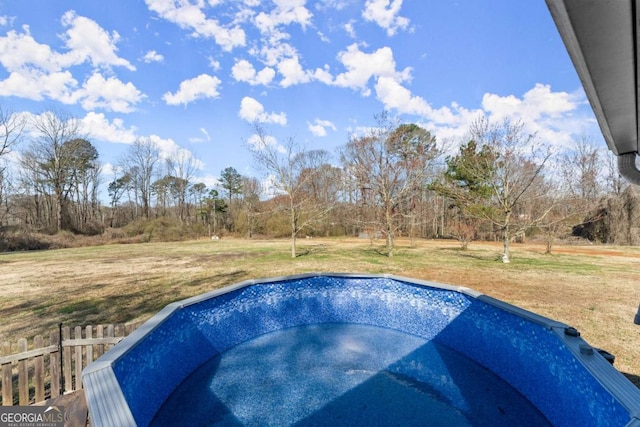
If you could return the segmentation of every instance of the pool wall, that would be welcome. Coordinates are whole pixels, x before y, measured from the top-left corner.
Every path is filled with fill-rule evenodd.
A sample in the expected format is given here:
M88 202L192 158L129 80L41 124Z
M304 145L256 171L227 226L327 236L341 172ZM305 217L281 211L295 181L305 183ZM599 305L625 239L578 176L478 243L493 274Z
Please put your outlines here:
M640 426L640 392L579 336L566 333L568 326L537 315L462 287L454 287L389 275L378 276L321 273L248 281L169 305L101 358L85 369L83 378L92 424L96 426L148 425L164 401L188 375L208 360L235 345L269 332L306 324L345 322L386 327L436 341L476 361L509 383L537 407L554 426Z

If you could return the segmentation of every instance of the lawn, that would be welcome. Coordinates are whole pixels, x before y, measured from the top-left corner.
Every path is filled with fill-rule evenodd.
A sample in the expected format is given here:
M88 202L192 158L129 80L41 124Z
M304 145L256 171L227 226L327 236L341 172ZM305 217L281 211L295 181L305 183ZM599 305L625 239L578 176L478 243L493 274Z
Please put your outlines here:
M590 344L607 350L616 356L616 367L640 385L640 327L632 323L640 300L640 248L600 246L557 246L552 255L544 255L544 245L514 244L511 264L503 264L499 261L501 248L498 243L472 243L467 251L462 251L455 242L436 240L400 240L394 258L387 258L382 253L382 243L358 239L305 239L299 243L300 256L291 260L288 241L224 239L216 241L205 240L175 243L154 243L90 247L49 251L0 254L0 341L12 341L54 331L60 321L68 326L128 322L147 319L168 303L247 279L287 275L308 272L341 272L386 273L468 287L575 327Z

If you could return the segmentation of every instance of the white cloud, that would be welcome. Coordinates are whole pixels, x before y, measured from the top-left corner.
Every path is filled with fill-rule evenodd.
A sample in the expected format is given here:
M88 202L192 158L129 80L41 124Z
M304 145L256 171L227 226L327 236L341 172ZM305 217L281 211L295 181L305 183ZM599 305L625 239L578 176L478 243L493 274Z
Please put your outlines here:
M266 146L277 146L277 141L275 137L269 135L262 137L256 134L252 134L247 141L249 145L250 145L256 149L259 150L266 148Z
M513 95L505 96L500 96L493 94L484 94L482 106L490 120L497 121L507 118L514 121L522 121L527 132L537 135L540 140L558 146L570 146L572 135L592 133L597 128L592 117L586 118L579 108L588 104L582 89L574 93L560 92L552 92L550 85L537 84L520 98Z
M249 97L244 97L241 102L239 117L249 122L271 123L283 125L284 126L287 122L287 118L285 113L266 113L262 104L253 98Z
M88 134L90 138L106 142L130 144L136 140L136 127L132 126L128 128L124 126L124 120L117 118L110 121L101 113L89 112L84 118L80 119L81 127L84 133Z
M322 137L327 135L327 129L331 129L336 132L336 126L330 121L326 120L316 119L313 124L308 122L308 128L314 136Z
M264 62L266 66L273 67L277 65L281 60L283 58L293 57L297 55L296 49L288 43L277 41L267 41L267 43L259 49L250 49L248 53L259 57Z
M164 56L158 53L154 50L151 50L146 53L142 59L143 62L148 63L157 62L161 62L164 60Z
M11 72L7 79L0 81L0 96L15 96L40 101L46 98L54 99L66 104L71 104L77 100L73 93L76 86L77 82L69 71L64 71L48 73L35 69L24 69Z
M12 30L8 32L6 36L0 38L0 63L10 74L5 80L0 81L0 96L16 96L39 101L45 98L55 99L67 104L74 102L73 91L77 86L77 82L69 71L63 70L63 66L68 62L62 55L51 50L49 46L37 42L30 34L28 26L23 26L23 34Z
M325 65L324 69L318 68L313 72L313 79L321 82L327 85L331 85L333 82L333 77L330 72L329 70L329 66L325 64Z
M315 9L321 11L326 10L330 10L332 9L336 11L340 11L344 9L355 2L352 0L320 0L315 3Z
M137 69L125 59L118 57L116 44L119 40L120 36L117 32L109 33L102 28L94 21L85 17L79 16L73 11L67 11L62 18L62 25L69 28L62 37L70 51L63 56L70 58L73 64L77 64L82 63L88 60L95 66L103 67L106 66L122 66L132 71Z
M135 110L134 106L144 97L140 91L130 82L126 84L114 77L106 79L98 73L94 73L83 85L82 89L76 92L76 96L81 99L81 105L86 110L90 110L100 108L116 112L127 113L131 112Z
M200 130L205 136L207 141L211 141L209 140L211 139L209 134L205 128L200 128Z
M222 81L219 78L205 74L201 74L195 78L181 82L179 89L175 94L168 92L163 95L162 99L169 105L187 104L196 100L206 98L217 98L219 94L218 88Z
M274 0L275 8L268 14L261 12L255 17L254 22L257 28L263 33L272 33L279 25L289 25L295 23L299 24L303 29L310 25L313 14L304 6L306 0Z
M362 14L363 18L368 21L374 22L382 28L386 30L388 36L392 36L399 30L404 30L408 27L410 20L407 18L399 16L399 13L402 6L402 0L367 0L365 4L365 8Z
M282 189L282 185L278 179L272 174L268 174L261 183L261 189L263 194L270 198L280 195L286 194L286 192Z
M343 27L348 36L354 39L356 38L356 35L354 26L355 20L351 20L346 23L345 23Z
M33 68L46 72L56 72L62 70L64 62L61 55L52 51L48 45L40 44L32 37L28 26L23 26L24 33L18 33L13 30L7 32L6 36L0 38L0 64L10 72L20 71Z
M394 78L385 76L380 76L375 86L377 98L383 103L386 109L394 109L403 114L411 114L421 116L428 116L432 110L428 103L421 97L412 95L410 91L398 83Z
M172 158L173 159L179 159L186 162L191 162L196 169L200 170L204 168L204 163L195 157L192 152L187 149L181 147L170 138L165 139L158 136L158 135L153 134L147 137L148 139L155 144L159 151L160 158L164 160Z
M469 110L453 102L450 107L432 108L423 116L426 121L425 127L433 130L439 141L450 145L443 147L450 152L457 147L456 143L465 135L471 123L479 117L484 116L492 122L499 122L505 119L522 122L525 132L537 135L538 140L555 147L569 146L574 135L597 133L597 125L588 110L586 97L581 89L574 93L560 92L553 92L548 85L537 84L521 96L513 95L502 96L490 93L484 94L481 108Z
M256 150L258 151L266 149L271 149L278 153L285 154L287 151L285 147L278 143L276 138L270 135L262 136L262 137L256 134L254 134L247 140L247 144L252 147L252 150Z
M218 45L225 51L231 51L234 47L244 46L246 43L246 36L243 30L233 23L228 26L221 25L217 19L209 19L203 11L205 7L205 3L201 1L193 3L187 0L145 0L146 3L150 10L156 13L162 18L179 26L184 29L192 30L192 37L213 38ZM210 4L210 6L215 6L215 4Z
M522 117L526 117L530 120L537 120L543 117L557 117L569 113L577 108L576 96L563 92L552 92L549 85L543 85L538 83L530 90L525 93L521 100L512 95L504 97L493 94L484 94L482 102L483 109L496 119L517 115Z
M0 83L0 96L16 96L39 101L48 98L68 105L83 99L85 109L99 107L122 112L131 111L132 107L142 96L132 84L124 84L114 78L98 80L92 75L79 90L78 82L67 68L89 62L95 67L106 68L113 66L121 66L131 70L136 70L127 60L120 58L116 53L119 36L116 32L109 34L94 21L84 17L77 16L74 11L67 11L62 18L62 25L68 28L61 37L68 51L64 53L55 52L47 45L39 43L32 37L28 26L22 26L23 32L9 31L4 37L0 37L0 64L9 72L9 76Z
M411 68L408 67L399 72L396 69L396 65L391 48L387 47L383 47L370 54L361 51L356 43L349 46L346 51L343 51L338 54L338 58L345 67L347 71L337 75L333 81L336 86L360 90L364 96L370 96L370 88L367 87L369 80L373 77L392 77L397 81L404 81L410 79Z
M272 68L268 67L263 68L260 72L256 72L256 71L252 64L245 60L240 60L233 65L231 73L234 80L245 82L251 85L267 85L272 81L275 76L275 72Z
M200 128L199 130L204 137L192 137L188 140L192 143L200 143L207 142L211 140L210 136L208 132L205 128Z
M328 71L328 67L326 64L324 69L319 68L315 70L305 70L300 62L299 55L295 48L287 43L273 43L270 40L267 44L259 49L251 49L249 53L261 58L267 66L257 74L251 64L244 60L240 61L234 65L233 74L234 78L241 81L245 81L251 84L267 84L263 82L271 82L275 77L275 72L272 67L274 67L282 78L278 84L284 88L317 80L329 85L334 79Z
M317 32L317 33L320 40L326 43L330 43L330 38L322 32L320 31Z
M102 175L108 177L114 177L117 169L117 167L112 164L113 163L108 162L104 164L103 164L100 170L101 174Z
M269 74L263 76L264 79L269 78L274 80L275 76L271 71L277 71L282 77L279 83L282 88L311 81L314 77L314 71L304 70L300 63L299 54L296 48L288 41L292 39L292 35L288 33L286 27L295 24L301 26L303 30L312 25L313 14L305 7L306 0L275 0L268 5L275 5L267 11L263 11L256 14L251 21L260 32L261 36L256 44L249 50L249 54L260 59L269 70ZM256 81L251 74L252 70L247 67L243 70L248 74L243 78L248 82ZM315 32L324 40L328 40L321 31Z
M306 83L311 80L312 75L305 71L302 67L297 56L289 58L283 60L277 65L278 71L284 78L280 81L280 86L287 87L298 84Z
M194 181L204 183L206 187L211 188L213 188L221 184L219 177L209 174L205 175L194 178Z
M136 69L125 59L118 57L116 43L120 40L117 32L109 34L94 21L87 18L76 15L74 11L68 11L62 17L62 25L69 28L61 37L68 51L62 54L54 51L47 45L39 43L31 36L29 26L22 26L23 33L19 33L14 30L7 32L6 36L0 38L0 62L8 71L16 71L28 68L35 68L45 72L56 72L68 67L81 64L88 61L97 67L122 66L132 71Z
M467 132L471 123L479 117L484 116L493 122L498 122L505 119L522 122L526 132L537 135L540 140L554 146L567 146L570 142L573 134L592 133L597 127L589 116L586 98L581 90L575 93L553 92L548 85L537 84L521 96L513 95L502 96L490 93L484 94L481 107L476 109L467 109L454 102L447 106L434 108L422 97L412 94L410 90L402 85L397 76L378 76L375 85L376 95L386 109L395 111L400 114L408 114L417 116L424 122L420 124L435 134L443 148L449 152L454 149ZM580 112L580 107L586 108Z
M211 67L214 71L218 71L219 70L221 66L219 61L216 60L212 57L208 57L209 63L209 67Z
M426 129L433 130L441 147L446 150L448 154L453 154L452 149L457 149L457 142L467 133L470 126L477 118L485 113L480 109L470 110L463 107L454 102L449 106L444 106L437 109L432 109L428 117L425 117L426 123L421 125ZM452 141L454 142L454 147L447 147Z
M90 139L113 143L131 144L141 137L136 134L137 128L134 126L127 128L122 119L114 118L111 122L101 113L89 112L84 118L80 119L80 128L82 132L87 134ZM203 162L197 159L191 151L181 147L169 138L166 139L154 134L146 137L156 145L162 159L173 158L179 158L191 161L197 169L202 169L204 166Z

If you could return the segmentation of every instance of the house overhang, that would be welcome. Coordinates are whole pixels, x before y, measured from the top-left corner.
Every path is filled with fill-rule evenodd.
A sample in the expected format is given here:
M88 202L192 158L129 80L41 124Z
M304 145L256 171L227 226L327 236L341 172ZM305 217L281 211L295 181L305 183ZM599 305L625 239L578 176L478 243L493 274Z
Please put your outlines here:
M638 45L636 7L635 0L545 0L580 78L609 149L618 156L638 152Z

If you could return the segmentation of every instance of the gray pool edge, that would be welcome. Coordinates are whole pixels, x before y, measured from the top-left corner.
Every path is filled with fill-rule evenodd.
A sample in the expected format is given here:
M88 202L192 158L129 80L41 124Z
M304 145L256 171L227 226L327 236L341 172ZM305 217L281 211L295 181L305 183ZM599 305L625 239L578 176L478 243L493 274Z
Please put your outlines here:
M445 290L458 292L540 325L554 332L585 368L630 413L630 420L626 427L640 427L640 391L596 351L584 351L592 348L582 337L565 334L568 325L545 317L462 286L449 285L389 274L371 274L318 272L247 280L189 298L169 304L121 342L84 369L82 376L88 408L92 425L97 427L106 426L133 427L137 425L112 368L113 364L126 354L145 336L161 325L173 313L188 306L243 288L259 284L319 277L356 278L382 278Z

